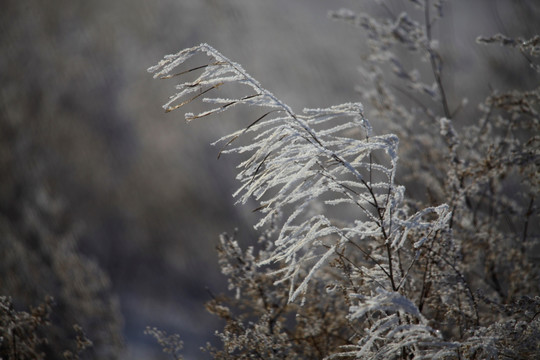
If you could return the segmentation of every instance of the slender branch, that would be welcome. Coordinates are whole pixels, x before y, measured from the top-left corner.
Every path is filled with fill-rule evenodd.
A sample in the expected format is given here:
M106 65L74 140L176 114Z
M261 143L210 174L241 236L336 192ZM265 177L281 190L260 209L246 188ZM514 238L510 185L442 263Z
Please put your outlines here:
M431 47L432 36L431 32L430 11L430 1L426 0L424 8L425 22L426 37L427 37L426 49L429 54L430 61L432 70L441 96L441 100L443 107L444 113L446 118L451 119L452 117L451 110L450 112L444 87L442 83L442 60L438 54Z
M383 236L385 243L388 260L389 266L389 272L387 275L389 276L393 291L396 291L397 289L394 278L393 269L393 261L392 256L391 245L388 240L388 235L384 226L384 217L385 209L380 207L377 200L372 188L362 179L362 183L366 186L373 199L374 205L377 209L377 213L379 216L380 226Z
M391 247L390 243L387 242L386 245L388 259L389 265L389 275L393 291L397 291L397 288L394 279L393 273L392 256Z

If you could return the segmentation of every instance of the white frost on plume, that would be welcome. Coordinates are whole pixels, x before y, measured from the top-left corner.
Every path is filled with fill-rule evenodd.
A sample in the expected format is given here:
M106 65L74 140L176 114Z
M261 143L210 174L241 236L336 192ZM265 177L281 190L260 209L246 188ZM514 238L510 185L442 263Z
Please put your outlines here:
M404 203L404 188L394 183L398 156L398 137L392 134L375 135L360 103L347 103L326 108L305 109L298 115L286 104L264 88L238 64L233 62L206 43L167 56L155 66L148 69L156 77L171 79L192 71L201 72L195 80L177 84L177 91L163 107L169 112L201 97L201 101L217 107L196 114L190 113L185 114L187 121L219 113L235 106L247 105L261 109L259 116L247 122L246 127L222 138L214 144L223 146L220 153L238 153L247 156L239 165L238 179L241 185L234 195L241 204L255 198L259 205L257 209L261 216L256 228L270 224L278 214L285 214L270 257L259 260L259 265L282 264L276 272L277 282L289 282L289 301L293 301L304 294L310 283L337 253L352 241L361 242L365 239L384 237L395 251L411 240L415 247L420 247L433 232L444 227L449 218L448 206L432 207L410 215ZM380 292L374 299L384 295L387 302L384 306L413 315L423 321L421 316L411 302L397 293ZM213 96L216 91L232 83L243 85L250 89L251 94L240 98L228 98ZM356 213L356 220L337 222L327 216L326 206L334 208L346 207ZM211 58L208 64L192 69L175 73L177 67L199 52ZM387 266L375 266L370 275L375 283L383 283L388 275ZM351 307L351 317L358 317L376 303L366 302L363 307ZM358 16L350 10L341 9L333 15L353 21ZM241 136L251 136L251 141L237 146L235 140ZM451 132L443 118L441 132ZM421 234L416 238L410 234Z

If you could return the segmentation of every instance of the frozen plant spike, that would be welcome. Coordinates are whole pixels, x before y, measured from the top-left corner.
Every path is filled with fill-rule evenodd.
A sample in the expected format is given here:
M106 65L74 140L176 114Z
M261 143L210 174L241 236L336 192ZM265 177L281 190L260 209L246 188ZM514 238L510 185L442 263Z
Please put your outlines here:
M371 126L364 116L362 104L348 103L326 108L304 109L303 114L297 114L285 103L265 89L238 64L233 62L206 43L166 57L155 66L148 69L157 78L176 80L186 73L200 72L196 80L177 84L177 91L164 106L167 112L178 109L197 99L217 107L197 114L186 113L186 119L191 120L219 113L238 105L249 105L261 114L249 120L244 128L217 141L223 144L220 153L237 153L246 155L245 160L239 164L237 178L241 184L235 195L241 204L253 199L259 203L257 210L262 216L256 227L268 225L279 214L283 214L282 224L270 255L259 260L258 266L279 264L277 283L289 282L289 302L305 294L309 281L325 272L324 267L350 244L354 243L357 248L368 254L361 243L364 238L379 238L383 244L397 248L406 240L407 234L426 230L431 221L418 221L423 214L408 216L403 204L403 189L394 183L397 160L398 138L394 135L373 135ZM376 280L394 289L397 283L392 268L372 256L371 260L384 277ZM232 82L249 89L249 95L239 98L211 97ZM176 70L182 63L198 53L206 54L210 59L209 63L185 70ZM329 216L328 206L352 214L351 220L337 221ZM235 146L235 141L240 136L249 137L249 142ZM430 210L444 218L444 214Z

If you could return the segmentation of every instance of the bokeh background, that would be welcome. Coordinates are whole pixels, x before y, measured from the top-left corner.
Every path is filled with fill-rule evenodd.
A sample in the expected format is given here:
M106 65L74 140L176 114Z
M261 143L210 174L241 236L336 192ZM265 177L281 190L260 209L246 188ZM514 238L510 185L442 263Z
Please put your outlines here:
M216 342L212 331L221 325L203 309L211 293L226 291L226 281L220 274L214 249L220 232L238 230L244 245L254 242L257 235L252 228L254 217L249 207L233 206L235 158L215 158L219 150L208 143L253 121L241 111L186 124L180 111L165 114L161 106L172 92L172 82L154 80L145 70L166 55L206 41L243 67L268 89L298 111L305 107L323 107L359 99L354 89L359 80L356 69L367 52L364 35L357 29L328 19L327 12L344 6L356 11L366 10L366 2L350 0L160 0L28 1L3 0L0 17L0 264L0 295L11 295L20 308L37 305L45 292L61 291L63 283L73 281L76 292L88 287L88 280L70 277L71 266L57 267L55 275L45 275L51 263L44 258L26 266L31 253L39 257L43 237L54 246L58 234L70 238L70 251L97 268L105 284L96 291L106 299L117 299L110 311L118 314L116 329L123 339L120 358L132 359L167 358L152 338L142 333L146 326L155 326L182 336L187 358L206 358L198 349L208 341ZM452 102L457 103L463 95L471 97L470 105L490 91L488 84L502 89L532 85L520 72L521 61L508 51L475 45L475 37L500 32L513 36L531 36L539 27L534 16L535 1L466 0L449 2L445 8L445 18L434 28L446 61L445 80ZM407 1L393 1L390 6L397 14ZM36 212L43 215L38 225L30 221ZM370 12L385 12L382 8L370 4ZM95 330L107 326L96 319ZM371 119L377 129L385 127Z

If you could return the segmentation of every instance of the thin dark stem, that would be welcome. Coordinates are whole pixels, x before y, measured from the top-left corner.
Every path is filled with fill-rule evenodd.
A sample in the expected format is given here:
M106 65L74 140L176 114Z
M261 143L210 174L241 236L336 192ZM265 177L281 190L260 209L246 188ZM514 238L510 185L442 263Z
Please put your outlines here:
M431 259L427 257L426 259L426 263L423 275L422 281L422 285L418 307L419 311L422 312L424 304L424 300L427 296L428 293L430 289L431 282L427 280L427 275L430 269L430 267Z
M387 274L385 270L385 272L390 279L393 291L396 291L397 289L394 278L393 269L393 261L392 256L391 245L388 241L388 235L384 226L384 215L385 209L380 207L374 192L370 185L365 182L362 178L361 181L369 192L373 200L373 204L377 211L379 218L379 225L381 229L385 243L389 265L389 271Z
M432 36L431 32L430 11L430 4L429 0L426 0L425 5L424 13L425 17L425 25L427 42L426 47L427 52L428 50L431 65L435 80L441 96L441 100L443 107L444 113L446 118L451 119L452 115L448 105L446 94L442 82L442 61L440 57L431 47Z
M392 256L391 247L390 243L387 242L386 245L388 259L389 265L389 275L393 291L396 291L397 289L394 279L393 273Z
M397 289L394 278L393 270L391 245L388 241L388 235L384 226L384 215L385 209L380 207L374 192L371 186L362 179L361 181L366 188L370 194L373 200L373 205L376 209L379 217L379 225L381 229L385 243L389 265L389 271L387 274L385 270L385 272L390 279L393 291L396 291Z

